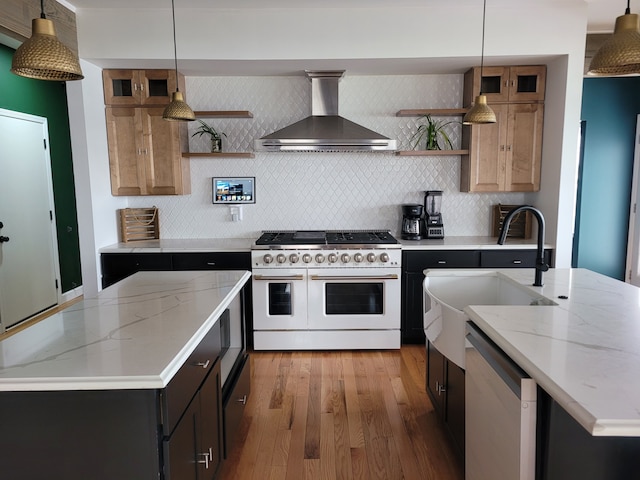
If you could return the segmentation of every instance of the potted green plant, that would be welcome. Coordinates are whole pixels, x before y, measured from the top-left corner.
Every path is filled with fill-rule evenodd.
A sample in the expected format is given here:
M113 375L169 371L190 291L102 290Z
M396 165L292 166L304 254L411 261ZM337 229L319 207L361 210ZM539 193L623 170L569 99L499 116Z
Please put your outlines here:
M219 132L212 127L212 126L201 120L197 119L200 125L196 131L192 135L192 137L206 135L210 135L211 145L211 152L222 152L222 136L228 137L224 132Z
M453 146L449 136L445 130L445 127L453 123L460 123L456 121L449 121L445 122L440 120L434 120L429 113L423 116L427 123L419 125L416 131L412 136L410 141L414 150L420 145L425 144L425 150L443 150L442 146L440 145L440 141L444 142L444 147L447 147L452 150Z

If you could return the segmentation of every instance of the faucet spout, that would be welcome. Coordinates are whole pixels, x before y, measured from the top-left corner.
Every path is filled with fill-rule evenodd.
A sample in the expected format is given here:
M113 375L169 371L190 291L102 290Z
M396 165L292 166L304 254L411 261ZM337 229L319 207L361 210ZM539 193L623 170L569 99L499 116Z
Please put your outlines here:
M549 265L545 262L544 253L545 223L542 213L537 209L528 205L523 205L513 209L505 216L497 244L503 245L505 243L509 227L512 220L518 213L525 211L530 211L536 219L538 224L537 241L537 249L534 286L543 286L543 273L549 269Z

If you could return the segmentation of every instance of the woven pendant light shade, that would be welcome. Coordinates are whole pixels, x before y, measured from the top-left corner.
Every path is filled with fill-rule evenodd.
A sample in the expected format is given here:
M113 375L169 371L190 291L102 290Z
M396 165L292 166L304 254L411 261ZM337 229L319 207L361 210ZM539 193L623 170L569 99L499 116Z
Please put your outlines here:
M59 81L79 80L84 78L78 59L72 51L57 39L52 21L45 18L34 18L32 22L32 36L17 49L13 57L11 71L20 76L42 80Z
M636 14L631 14L627 12L626 14L621 16L616 19L615 28L613 36L606 41L596 53L591 61L590 68L587 74L591 76L616 76L636 74L640 74L640 17Z
M474 105L466 114L463 119L463 125L484 124L497 123L495 112L487 105L487 100L486 96L481 94L476 97Z
M164 110L163 115L163 119L173 121L195 121L195 115L193 111L184 100L182 93L183 92L177 91L172 94L172 101Z

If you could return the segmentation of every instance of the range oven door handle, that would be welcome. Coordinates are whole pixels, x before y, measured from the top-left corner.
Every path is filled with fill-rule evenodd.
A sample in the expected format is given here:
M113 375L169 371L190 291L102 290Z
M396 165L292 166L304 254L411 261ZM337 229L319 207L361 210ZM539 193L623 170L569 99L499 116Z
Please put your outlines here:
M294 280L304 280L304 275L302 274L276 276L278 275L262 275L258 274L253 276L253 279L261 281L271 281Z
M384 275L364 275L360 276L356 275L343 275L345 276L337 275L310 275L310 280L396 280L399 278L397 274L388 274Z

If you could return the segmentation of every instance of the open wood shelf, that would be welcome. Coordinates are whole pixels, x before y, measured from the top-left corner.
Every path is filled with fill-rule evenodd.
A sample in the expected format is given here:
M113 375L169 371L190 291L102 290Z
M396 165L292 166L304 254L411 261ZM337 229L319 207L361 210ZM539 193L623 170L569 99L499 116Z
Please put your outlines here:
M221 157L244 158L254 158L255 156L253 152L183 152L182 157L202 158L209 157L216 157L223 158Z
M454 109L409 109L399 110L396 114L397 117L403 117L422 116L428 114L434 116L462 116L467 113L468 109L464 108L456 108Z
M194 111L195 117L208 118L253 118L253 114L249 111L243 110L239 110L235 111Z
M398 151L396 153L397 156L443 156L464 155L468 155L470 150L420 150Z

